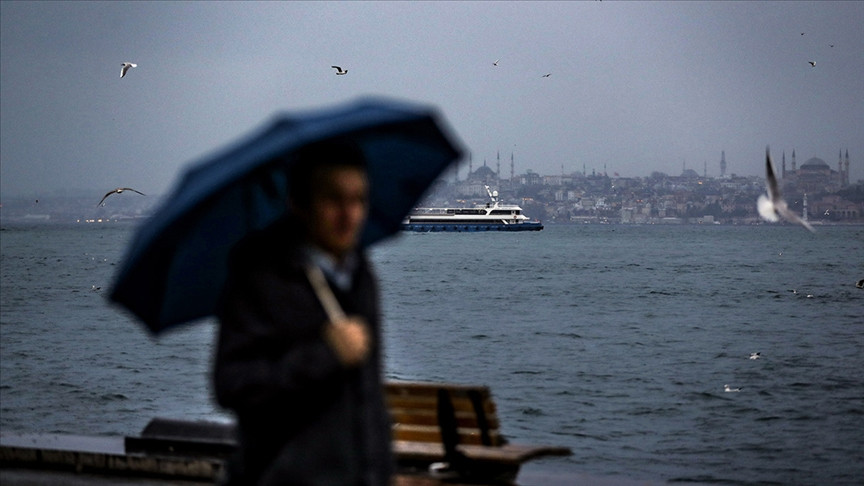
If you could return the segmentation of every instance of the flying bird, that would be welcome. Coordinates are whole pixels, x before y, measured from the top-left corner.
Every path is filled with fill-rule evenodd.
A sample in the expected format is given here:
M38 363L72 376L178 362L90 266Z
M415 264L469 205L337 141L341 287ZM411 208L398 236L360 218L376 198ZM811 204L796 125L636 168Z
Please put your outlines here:
M741 390L741 388L735 388L729 387L731 386L727 384L725 385L724 386L724 391L727 392L740 392Z
M501 59L497 59L497 60L493 62L493 66L498 66L498 64L500 60Z
M860 289L864 289L864 279L860 279L856 284L856 287Z
M348 70L344 69L339 66L334 66L330 66L338 71L335 73L338 75L343 75L347 74Z
M766 146L766 178L767 194L760 195L757 201L757 208L760 215L763 219L772 222L778 222L781 218L791 222L800 224L810 231L815 232L811 225L789 209L787 203L781 196L770 156L769 150Z
M551 76L551 73L548 73L544 75L541 77L547 78Z
M810 67L815 67L816 63L815 61L808 61L808 63L812 66Z
M144 195L146 194L132 188L125 187L123 188L117 188L113 190L106 193L97 205L97 206L102 206L106 198L113 194L119 194L125 191L132 191L139 194Z
M121 64L121 72L120 77L122 78L126 75L127 71L131 68L136 68L137 64L129 62L124 62L122 63Z
M749 359L752 360L756 360L761 358L761 356L760 352L753 352L752 354L751 352Z

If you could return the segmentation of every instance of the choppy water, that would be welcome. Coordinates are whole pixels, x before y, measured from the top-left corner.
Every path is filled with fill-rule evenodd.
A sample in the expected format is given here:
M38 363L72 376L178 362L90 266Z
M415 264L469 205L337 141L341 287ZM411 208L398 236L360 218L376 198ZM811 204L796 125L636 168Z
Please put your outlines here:
M539 233L406 234L373 249L384 298L388 378L487 383L495 395L505 434L517 442L563 444L574 449L573 457L544 460L530 467L644 479L745 484L862 484L864 469L864 292L853 284L864 276L864 227L819 227L816 235L792 226L584 226L551 226ZM4 431L136 435L151 417L224 418L210 399L208 374L214 327L205 321L153 341L139 324L105 302L105 294L134 227L115 225L5 227L0 236L2 283L0 301L0 427ZM724 383L743 390L725 394ZM763 359L747 359L758 350Z

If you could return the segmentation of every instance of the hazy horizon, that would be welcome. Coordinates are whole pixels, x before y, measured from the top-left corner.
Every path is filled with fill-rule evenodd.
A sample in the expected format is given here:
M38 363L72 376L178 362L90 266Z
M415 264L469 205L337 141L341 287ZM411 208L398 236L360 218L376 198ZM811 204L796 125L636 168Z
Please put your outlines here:
M776 164L796 150L798 165L817 156L836 170L838 153L849 151L852 182L864 176L864 2L284 2L211 3L207 2L4 2L0 2L0 195L6 197L47 195L68 189L101 195L116 187L133 187L151 195L168 193L185 167L262 127L277 114L340 103L370 94L437 105L476 168L485 163L495 170L500 151L502 177L509 177L512 152L517 175L529 169L544 175L586 171L642 178L656 171L678 176L684 167L718 177L721 151L725 151L727 174L763 176L765 145L770 145ZM120 79L120 63L139 64ZM345 67L349 74L336 77L332 64ZM466 156L458 175L464 179L468 165Z

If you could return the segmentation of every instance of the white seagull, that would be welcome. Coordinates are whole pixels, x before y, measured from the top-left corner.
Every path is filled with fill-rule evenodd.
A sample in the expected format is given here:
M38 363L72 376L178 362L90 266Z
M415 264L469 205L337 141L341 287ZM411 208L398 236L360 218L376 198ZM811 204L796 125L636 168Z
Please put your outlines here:
M498 66L498 64L500 60L501 59L497 59L497 60L493 62L493 66Z
M137 64L129 62L124 62L122 63L121 64L121 72L120 77L122 78L126 75L127 71L131 68L136 68Z
M766 147L766 176L767 194L760 195L757 201L757 208L760 215L763 219L772 222L778 222L781 218L791 222L800 224L810 231L815 232L811 225L789 209L787 203L781 196L770 156L769 149Z
M113 194L119 194L125 191L132 191L142 195L146 195L145 194L137 190L127 187L122 188L117 188L113 190L106 193L97 205L98 206L102 206L106 198Z
M753 352L755 353L751 353L749 359L752 360L756 360L761 358L761 356L760 352Z
M330 66L338 71L335 73L338 75L343 75L347 74L348 70L342 68L338 66L332 65L334 66Z
M741 390L741 388L731 388L730 385L726 384L725 386L724 384L724 392L740 392Z

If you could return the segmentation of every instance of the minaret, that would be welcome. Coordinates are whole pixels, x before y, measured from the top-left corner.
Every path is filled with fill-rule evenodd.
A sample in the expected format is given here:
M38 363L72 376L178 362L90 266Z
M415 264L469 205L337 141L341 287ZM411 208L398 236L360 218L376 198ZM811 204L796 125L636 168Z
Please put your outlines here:
M839 187L843 187L845 178L844 177L843 166L842 153L842 149L839 150L838 159L838 177Z
M473 172L473 155L470 151L469 154L469 160L468 173L466 179L466 180L470 180Z
M500 174L501 176L500 169L500 149L497 153L496 157L497 161L496 172L496 176L500 181Z
M721 178L725 177L727 168L727 165L725 159L725 150L721 152L720 173Z
M796 154L794 149L793 148L792 156L792 160L791 165L792 163L792 169L790 169L794 172L797 171L796 158Z
M707 179L707 160L705 161L703 161L703 178Z
M846 150L845 157L845 164L844 177L845 175L844 187L849 186L850 182L850 174L849 169L850 163L848 151L848 147Z
M781 178L785 179L786 177L786 168L785 149L783 152L782 159L782 163Z
M511 181L515 179L515 171L514 156L512 150L511 152Z

